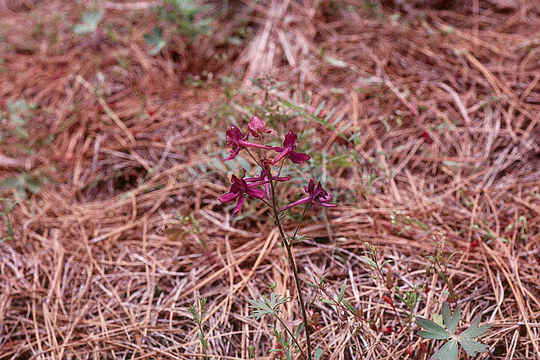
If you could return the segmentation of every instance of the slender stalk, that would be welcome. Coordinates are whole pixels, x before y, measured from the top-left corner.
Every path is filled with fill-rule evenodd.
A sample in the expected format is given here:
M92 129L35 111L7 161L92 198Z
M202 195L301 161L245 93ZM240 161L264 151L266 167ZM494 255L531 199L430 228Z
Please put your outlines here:
M306 356L302 349L300 345L293 334L283 321L283 320L276 315L275 316L279 322L283 325L285 329L289 334L295 343L305 360Z
M262 167L261 163L257 160L249 150L250 149L246 148L245 149L249 155L255 162L258 165Z
M301 224L302 223L307 209L309 205L310 204L306 204L306 205L303 210L300 220L294 232L291 241L291 245L296 238L296 236Z
M204 339L204 334L203 332L202 325L200 322L198 325L200 333L203 338L203 339L199 339L201 340L201 346L203 353L204 354L202 358L203 360L207 360L207 350L206 346L202 341Z
M311 341L310 341L308 320L299 280L297 269L291 247L291 245L288 241L280 221L279 214L276 204L275 191L274 186L274 182L270 181L272 199L271 199L274 218L278 226L279 231L286 249L291 268L293 272L294 277L302 313L305 333L307 345L308 360L312 360ZM271 173L270 176L271 179Z

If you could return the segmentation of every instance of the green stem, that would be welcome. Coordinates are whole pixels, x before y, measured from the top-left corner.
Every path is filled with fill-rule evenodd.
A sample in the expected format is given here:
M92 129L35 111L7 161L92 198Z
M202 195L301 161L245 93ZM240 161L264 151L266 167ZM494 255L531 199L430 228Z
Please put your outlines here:
M297 269L291 247L291 245L288 241L282 226L280 222L279 213L276 204L275 191L274 186L274 182L270 181L271 192L272 198L272 207L274 215L275 220L278 226L279 231L286 249L291 268L293 272L294 277L302 313L303 318L304 328L306 339L307 344L308 360L312 360L311 353L311 343L309 333L309 326L303 298L300 285ZM270 176L271 179L271 173Z
M289 334L298 348L302 355L305 360L306 356L297 340L293 334L280 317L276 315L275 316L279 322L283 325L285 329Z
M247 147L245 149L249 155L255 162L258 165L262 168L262 167L261 163L257 160L249 150Z

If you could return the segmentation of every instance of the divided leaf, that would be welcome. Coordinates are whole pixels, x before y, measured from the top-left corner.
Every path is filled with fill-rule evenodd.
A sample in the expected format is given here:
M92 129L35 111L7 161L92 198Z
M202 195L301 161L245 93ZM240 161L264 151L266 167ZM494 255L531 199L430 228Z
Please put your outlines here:
M434 339L447 339L452 338L452 334L445 329L438 325L434 322L428 319L418 318L417 320L420 326L426 329L428 331L420 331L418 335L425 338Z
M290 298L281 298L273 292L270 294L270 298L266 298L264 295L258 300L247 299L252 309L252 313L248 317L254 317L258 319L264 315L271 314L269 315L277 316L277 312L279 312L278 306L287 302Z
M448 304L444 302L442 309L442 313L444 324L449 331L453 333L455 333L457 326L458 323L461 319L462 315L461 308L457 308L453 315L452 315Z
M474 340L474 339L487 333L493 324L488 324L478 327L481 317L477 317L468 328L460 333L456 334L457 325L462 316L462 311L459 307L452 313L448 304L444 303L441 311L444 328L433 321L421 318L417 319L418 324L428 331L421 331L417 334L423 338L436 339L450 339L447 343L442 346L429 360L458 360L458 344L462 346L467 355L471 357L479 353L486 352L489 347Z
M430 360L458 360L458 348L457 341L455 340L451 340L444 345L436 352L430 357Z

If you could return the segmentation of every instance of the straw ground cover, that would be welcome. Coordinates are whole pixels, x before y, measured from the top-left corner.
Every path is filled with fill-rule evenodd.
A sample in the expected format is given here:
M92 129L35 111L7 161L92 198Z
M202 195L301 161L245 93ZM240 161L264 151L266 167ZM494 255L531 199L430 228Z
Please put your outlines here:
M210 3L189 21L173 24L153 9L160 1L131 4L109 2L85 3L25 0L0 2L1 195L0 212L0 359L195 359L202 351L189 307L207 298L201 327L207 342L206 354L216 359L278 359L272 318L252 319L248 301L271 292L294 299L282 306L284 323L298 329L300 314L293 279L277 229L262 206L249 202L238 216L216 199L229 189L229 177L250 161L224 163L224 131L232 121L242 125L253 115L300 132L301 149L315 156L304 172L322 180L340 206L323 211L311 209L294 250L301 280L317 284L324 276L324 291L305 286L313 343L324 351L324 359L427 359L439 348L441 342L419 338L415 316L433 319L446 302L463 309L462 330L477 316L494 325L482 340L490 349L478 358L539 359L540 303L539 259L540 181L540 7L537 1L408 2L344 1L253 1ZM343 297L361 316L319 299L337 299L346 280ZM364 257L369 249L377 261L393 260L378 271ZM300 195L294 186L283 190L282 197L292 200ZM81 16L94 5L104 13L85 19ZM209 18L208 31L196 26Z

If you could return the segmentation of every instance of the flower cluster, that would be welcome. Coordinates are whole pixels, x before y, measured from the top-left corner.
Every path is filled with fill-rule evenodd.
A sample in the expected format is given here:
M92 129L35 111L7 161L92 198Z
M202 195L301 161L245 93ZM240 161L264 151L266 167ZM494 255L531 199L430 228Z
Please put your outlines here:
M312 158L307 154L295 151L298 140L297 134L289 130L284 139L282 147L271 146L254 143L249 141L250 134L257 138L262 138L263 133L271 133L262 120L255 116L248 123L248 131L244 134L237 126L231 125L226 132L226 145L231 148L230 155L224 161L232 160L237 157L241 150L246 149L249 153L249 148L254 148L273 151L279 154L273 159L263 157L257 161L262 170L257 177L245 178L245 170L240 178L234 175L231 179L232 184L229 192L220 196L218 200L225 203L237 200L233 213L239 212L245 201L245 195L264 200L272 198L271 187L275 182L286 182L291 178L280 176L279 171L276 176L272 174L272 166L287 159L296 164L301 164ZM333 207L338 205L328 203L333 197L321 186L320 182L315 185L315 179L310 179L308 186L304 186L307 196L280 209L281 212L298 205ZM264 190L259 187L263 186Z

